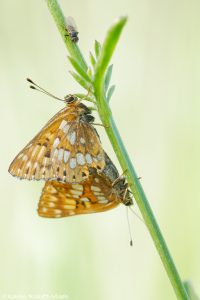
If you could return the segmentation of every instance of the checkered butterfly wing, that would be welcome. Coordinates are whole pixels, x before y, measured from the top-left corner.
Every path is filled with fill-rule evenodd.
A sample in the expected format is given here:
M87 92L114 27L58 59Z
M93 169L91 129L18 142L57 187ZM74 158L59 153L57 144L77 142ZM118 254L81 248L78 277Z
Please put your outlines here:
M34 179L38 180L42 179L47 180L60 180L64 182L74 183L84 181L89 175L89 167L100 169L101 171L105 164L103 152L97 132L91 124L85 120L80 120L86 108L87 107L82 104L76 105L74 104L63 109L54 116L38 134L16 157L9 167L9 172L14 176L24 179L30 180Z
M41 195L38 208L39 215L43 217L56 218L71 216L80 214L84 214L107 211L122 203L126 205L132 205L132 200L130 196L126 191L127 187L123 180L119 180L115 185L114 181L120 177L115 167L107 155L105 154L106 165L101 173L97 173L97 169L90 169L90 175L88 179L82 183L78 184L68 184L54 181L46 182Z
M42 217L57 218L71 216L81 214L85 214L98 212L102 212L113 208L117 206L120 202L116 199L115 195L111 195L111 186L109 182L108 182L96 173L95 175L89 177L87 180L80 184L68 184L54 181L46 182L39 202L38 210L38 214Z

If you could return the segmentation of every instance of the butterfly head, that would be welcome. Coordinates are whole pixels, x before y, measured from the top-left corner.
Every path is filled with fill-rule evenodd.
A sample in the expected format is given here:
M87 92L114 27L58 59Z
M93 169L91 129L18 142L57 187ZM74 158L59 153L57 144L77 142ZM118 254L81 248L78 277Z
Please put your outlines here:
M133 201L130 190L128 188L128 184L126 182L125 178L122 178L114 184L113 187L118 195L121 199L124 205L129 206L133 205Z
M65 101L68 106L75 107L78 112L78 113L80 120L80 121L90 123L94 121L94 117L91 115L91 111L87 106L82 103L81 102L81 98L80 100L77 96L70 94L64 97Z
M70 94L68 96L67 94L64 98L65 101L67 105L74 104L76 104L76 106L79 102L80 104L80 100L77 96Z

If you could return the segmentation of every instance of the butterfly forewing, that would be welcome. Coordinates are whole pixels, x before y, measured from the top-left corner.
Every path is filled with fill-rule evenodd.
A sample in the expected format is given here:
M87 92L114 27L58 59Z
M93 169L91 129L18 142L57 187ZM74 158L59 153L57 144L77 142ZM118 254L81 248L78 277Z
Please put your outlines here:
M83 105L80 107L74 104L74 105L64 108L54 116L36 136L16 157L10 166L9 171L12 175L24 179L30 180L34 179L38 180L42 179L47 180L59 180L63 182L76 183L83 181L89 176L89 168L96 168L100 170L104 168L105 162L103 152L99 138L93 126L88 122L79 120L83 109Z
M90 213L101 212L111 209L115 207L120 203L116 196L111 193L111 183L101 176L97 174L91 176L85 181L81 184L68 184L54 181L50 182L46 182L39 202L38 210L38 214L43 217L56 218L71 216L81 214L86 214Z

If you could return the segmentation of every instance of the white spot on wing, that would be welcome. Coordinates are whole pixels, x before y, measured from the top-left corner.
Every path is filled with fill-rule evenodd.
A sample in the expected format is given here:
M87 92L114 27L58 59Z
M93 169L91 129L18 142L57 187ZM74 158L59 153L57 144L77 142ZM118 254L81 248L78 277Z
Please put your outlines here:
M76 158L72 158L71 157L70 162L69 164L71 169L74 169L76 166Z
M43 158L43 162L44 168L46 166L48 159L49 158L45 157Z
M102 196L98 196L98 198L97 196L98 200L102 201L106 200L106 198Z
M26 166L29 167L33 164L29 161L28 161Z
M64 120L62 120L61 125L60 123L59 129L63 129L63 127L68 123Z
M73 195L67 193L66 196L67 197L71 198L69 197L74 198L78 199L80 195L80 193L77 195L73 194ZM82 194L82 193L81 192L81 194Z
M75 195L79 195L77 196L82 195L82 191L71 189L69 190L72 195L74 196ZM67 195L68 195L68 194L67 193Z
M76 201L73 199L69 199L68 197L65 201L65 204L70 205L74 205L72 206L76 205Z
M94 191L94 195L97 196L103 196L105 194L101 192Z
M62 208L67 209L74 209L76 207L72 205L66 205L68 204L62 206L64 207Z
M73 186L73 189L83 191L83 186L78 184L73 184L72 188Z
M57 137L54 141L53 146L55 149L57 147L60 141L61 140Z
M64 120L63 119L59 127L59 129L60 129L66 134L68 131L70 126L68 125L70 124L66 124L68 123Z
M70 155L70 151L66 150L64 152L64 161L66 164Z
M36 163L35 161L33 168L35 169L38 165L37 161Z
M80 199L82 200L81 201L87 202L91 202L90 201L88 198L84 197Z
M106 198L105 200L99 200L98 203L105 204L107 204L109 202Z
M102 154L100 152L97 156L97 160L100 160L98 161L102 160Z
M66 134L68 131L70 126L67 124L63 127L63 132Z
M69 139L70 142L73 146L75 144L76 138L76 133L77 132L73 131L70 136Z
M58 160L61 161L63 157L64 150L62 147L60 150L59 148L58 155Z
M97 191L98 192L102 190L98 187L96 186L95 186L91 186L91 190L93 191Z
M58 149L55 149L54 153L53 151L53 158L57 156L58 154Z
M32 157L34 157L40 147L41 146L37 145L36 146L33 150L31 154Z
M82 136L80 139L80 143L83 144L85 144L85 140Z
M85 160L83 154L82 153L78 153L76 154L77 162L79 165L84 165L85 164Z
M88 152L85 156L87 163L90 164L92 163L92 158L90 154Z
M37 156L38 159L43 156L46 150L46 147L44 146L43 145L40 149L40 150Z
M42 209L42 213L43 211L44 213L48 211L48 209L46 207L42 207L41 211Z
M59 216L62 212L62 210L58 209L54 209L54 213L57 214L59 214Z
M52 185L47 185L45 189L47 192L52 194L53 192L54 194L58 192L57 191Z

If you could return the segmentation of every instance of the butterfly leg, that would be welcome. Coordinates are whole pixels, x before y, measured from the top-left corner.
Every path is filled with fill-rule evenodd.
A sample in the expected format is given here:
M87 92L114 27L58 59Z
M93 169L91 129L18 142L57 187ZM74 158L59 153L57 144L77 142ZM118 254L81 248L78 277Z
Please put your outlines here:
M123 199L123 203L125 203L125 201L127 194L128 190L128 186L127 186L124 192Z
M86 95L82 94L77 94L76 93L77 97L81 98L81 101L84 100L94 103L96 107L96 102L93 97L92 88L93 87L89 86L87 92L87 94ZM90 106L90 109L94 110L98 110L97 109L93 107L91 108Z
M124 170L122 174L117 178L113 181L112 186L113 186L125 178L123 178L124 174L128 171L126 170L128 169Z
M133 205L133 201L131 196L130 198L130 193L133 194L129 189L129 188L128 184L125 190L123 195L123 199L122 201L124 205L129 206Z
M90 123L90 124L98 126L101 126L105 128L109 128L110 127L103 124L97 123Z

